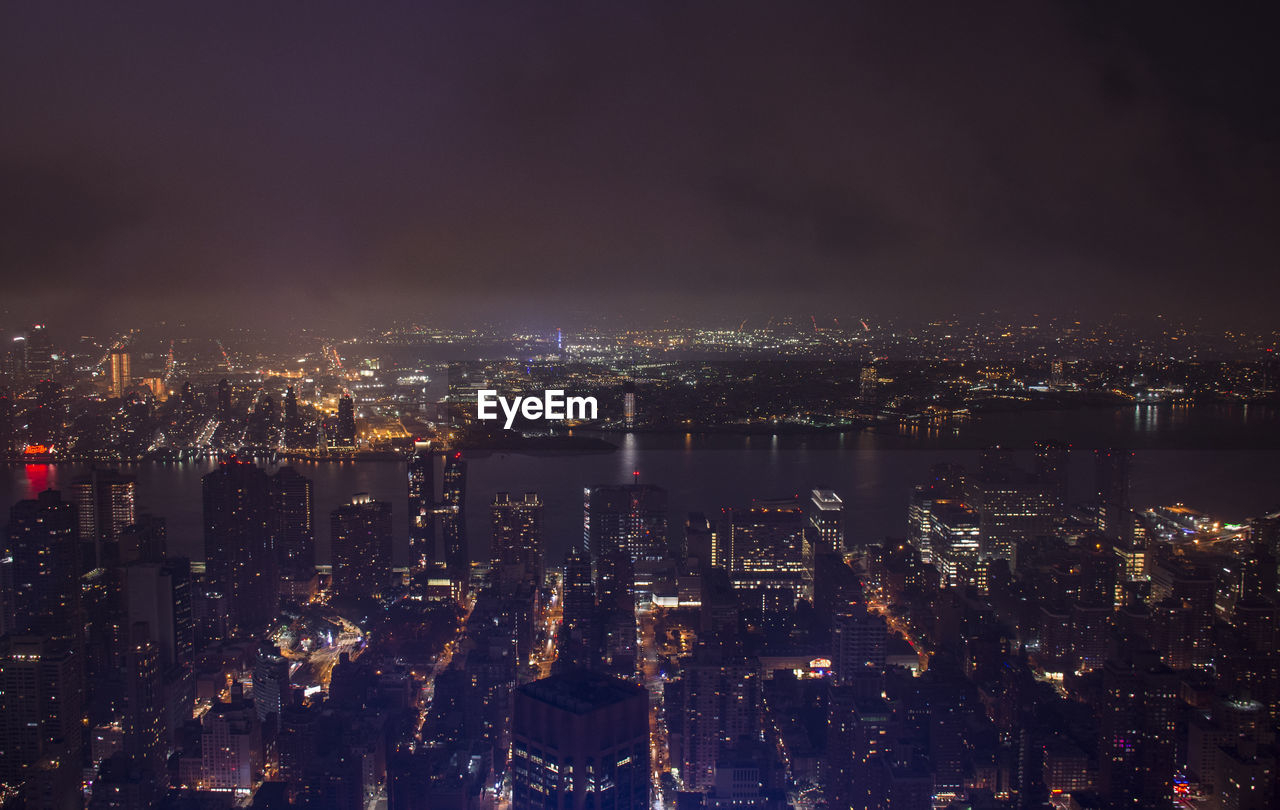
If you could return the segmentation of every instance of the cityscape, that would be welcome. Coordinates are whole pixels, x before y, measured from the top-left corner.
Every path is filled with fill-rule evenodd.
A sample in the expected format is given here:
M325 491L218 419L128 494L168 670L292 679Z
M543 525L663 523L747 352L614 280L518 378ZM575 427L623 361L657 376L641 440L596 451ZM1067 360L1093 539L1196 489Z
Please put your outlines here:
M982 426L1029 414L1127 414L1186 421L1201 412L1264 413L1253 448L1275 441L1275 334L1196 340L1130 361L1074 351L1119 341L1101 326L1044 337L1056 324L963 333L958 325L922 325L915 334L947 329L971 354L931 345L886 352L897 339L861 323L849 334L784 323L776 329L460 335L394 331L357 339L310 339L276 350L221 339L155 338L156 329L70 344L40 324L19 330L6 361L0 425L12 493L0 566L4 644L0 667L4 799L15 806L339 808L728 807L1269 807L1275 798L1274 732L1280 700L1276 605L1280 517L1264 461L1257 513L1225 516L1135 497L1135 460L1145 450L1077 446L1054 435L1019 444L982 444ZM939 448L919 456L884 535L804 462L784 493L742 476L731 499L676 512L666 482L638 468L580 488L541 473L554 460L613 459L636 437L692 436L732 442L902 440ZM601 395L595 422L523 423L505 431L475 419L475 390L486 385L517 393L557 384ZM368 468L381 490L322 501L311 475ZM533 472L523 491L477 491L474 470L510 467L519 456ZM405 341L424 357L439 343L467 360L407 362ZM189 491L155 499L147 486L178 473ZM164 506L197 512L198 524L171 531ZM719 459L695 448L688 457L716 476L730 475ZM1005 354L1011 333L1046 346ZM1180 447L1179 435L1155 434L1155 447ZM549 521L548 498L568 514Z
M1280 807L1280 316L1280 4L1133 0L693 2L231 0L208 3L46 1L0 4L0 775L0 810L1273 810Z

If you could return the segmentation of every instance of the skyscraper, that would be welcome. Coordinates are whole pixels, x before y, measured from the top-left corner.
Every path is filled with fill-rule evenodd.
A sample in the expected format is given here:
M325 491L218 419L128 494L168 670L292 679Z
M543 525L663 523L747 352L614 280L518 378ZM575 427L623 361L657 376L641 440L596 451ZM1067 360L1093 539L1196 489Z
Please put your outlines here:
M83 730L83 684L82 665L76 653L65 645L43 636L10 635L0 638L0 782L16 786L30 778L34 769L42 766L54 768L57 778L50 781L58 794L48 806L75 806L66 803L78 794Z
M512 718L512 810L584 810L607 807L616 810L649 810L650 752L647 691L633 683L584 670L576 670L524 685L516 690Z
M312 480L298 473L293 467L283 467L270 477L271 518L272 538L282 575L308 577L315 572L315 540L313 524L314 503Z
M1127 660L1108 660L1103 669L1098 755L1099 759L1099 784L1103 795L1116 801L1118 806L1139 808L1169 807L1173 798L1173 778L1176 767L1178 677L1150 651L1140 651Z
M83 641L83 617L81 609L81 547L78 538L75 504L63 500L58 490L46 490L33 499L20 501L11 508L7 531L8 549L13 559L13 595L15 608L16 632L42 635L71 642L77 649Z
M598 559L615 550L623 550L632 562L663 560L667 553L667 492L663 489L652 485L633 484L629 485L601 485L585 490L585 511L584 544L594 558Z
M411 458L407 466L408 493L409 543L411 557L415 563L427 563L436 560L434 522L435 505L434 501L435 467L436 454L423 449Z
M1106 536L1116 540L1129 540L1132 536L1132 519L1130 515L1129 487L1131 452L1125 449L1095 449L1095 467L1097 487L1098 529Z
M373 501L367 493L360 493L353 496L351 503L333 510L331 514L331 545L335 587L341 593L353 596L379 596L389 583L392 564L392 507L390 502Z
M748 658L733 645L713 641L700 643L683 665L679 685L674 690L679 700L666 710L680 713L683 730L680 761L678 766L686 790L703 791L710 789L714 782L716 764L722 753L742 737L758 733L759 680Z
M443 542L446 567L452 576L466 578L470 564L466 526L466 511L465 507L467 464L461 453L456 451L447 455L444 461L442 495L437 513Z
M78 509L78 536L84 548L84 563L86 568L116 564L118 560L118 544L123 528L136 523L136 481L113 470L94 470L90 475L76 480L71 485L72 494Z
M16 433L14 401L8 389L0 386L0 460L7 460L14 452L16 448Z
M543 505L536 492L526 492L520 500L512 500L508 492L498 492L490 506L492 531L490 556L492 569L501 583L508 584L524 581L540 584L542 579L543 560L542 541Z
M809 513L809 523L815 530L817 539L822 545L821 551L840 553L846 552L843 501L833 490L813 489L810 494Z
M25 368L30 380L36 382L53 380L55 371L54 366L54 356L51 340L44 324L34 324L27 333L25 344Z
M753 501L749 509L726 509L729 529L722 541L727 543L727 552L724 556L735 589L756 592L764 609L770 611L789 610L797 599L811 596L814 553L806 531L806 522L803 507L798 499L758 500Z
M232 385L226 378L219 380L217 387L217 415L220 421L226 423L231 421L232 413Z
M265 472L250 462L233 458L202 478L204 514L206 570L209 584L226 598L229 609L229 625L233 631L249 636L260 632L274 616L277 596L277 566L275 550L272 545L270 482Z
M1034 474L1037 481L1050 497L1059 511L1069 502L1069 485L1070 445L1062 442L1042 440L1034 443L1034 457L1035 461Z
M123 348L112 349L109 355L109 396L113 399L123 399L132 383L131 356L127 350Z
M580 667L589 666L590 651L594 646L595 588L590 559L582 549L572 546L566 554L564 569L563 594L563 619L561 630L559 661L563 658L566 663Z
M349 392L344 392L339 401L336 428L337 445L347 447L355 446L356 430L354 404Z

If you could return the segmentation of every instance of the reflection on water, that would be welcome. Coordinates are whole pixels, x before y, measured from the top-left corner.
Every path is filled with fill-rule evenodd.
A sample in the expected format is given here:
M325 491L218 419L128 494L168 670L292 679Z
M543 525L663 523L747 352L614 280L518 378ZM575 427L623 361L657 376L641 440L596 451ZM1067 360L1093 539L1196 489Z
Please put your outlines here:
M941 460L975 465L980 446L998 442L1022 449L1026 465L1032 440L1050 438L1070 442L1074 449L1070 481L1075 500L1092 498L1092 446L1136 447L1133 494L1139 505L1180 501L1234 520L1280 507L1280 428L1275 409L1159 406L1128 409L1006 414L967 423L957 436L951 429L904 436L895 431L807 435L610 435L620 450L611 454L530 456L502 453L469 463L467 519L473 556L484 555L489 539L487 503L495 491L537 490L545 501L548 559L554 563L582 534L582 488L596 484L629 482L638 470L642 481L668 489L671 536L678 539L687 511L717 513L722 507L745 504L750 498L795 495L816 487L834 488L846 501L848 530L852 537L870 542L904 534L906 505L912 486L922 480L930 465ZM401 462L300 462L293 465L315 481L318 557L328 560L328 511L362 490L393 503L398 545L402 553L407 541L406 476ZM167 519L173 550L201 558L200 479L214 464L203 462L121 465L122 472L138 477L140 506ZM0 505L6 506L48 487L60 488L89 470L88 465L0 467Z

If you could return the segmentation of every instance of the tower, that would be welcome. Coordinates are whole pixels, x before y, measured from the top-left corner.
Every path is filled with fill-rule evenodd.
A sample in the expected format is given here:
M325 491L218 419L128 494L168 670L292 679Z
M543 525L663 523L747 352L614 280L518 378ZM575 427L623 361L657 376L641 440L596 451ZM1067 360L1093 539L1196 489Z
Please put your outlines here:
M340 593L356 596L379 596L389 583L392 564L392 507L390 502L373 501L367 493L357 493L348 505L333 510L331 514L332 550L335 586Z
M844 525L844 504L838 494L831 490L813 489L810 494L809 523L814 529L824 552L842 553L846 552Z
M315 571L315 542L313 522L314 503L313 498L313 482L290 467L283 467L270 477L272 540L282 575L309 577Z
M409 544L411 557L417 565L435 561L434 488L435 480L434 471L436 454L423 450L415 454L407 464L408 492Z
M470 564L467 539L465 502L467 464L461 453L455 451L445 457L442 479L442 497L437 511L440 521L446 567L454 578L466 577Z
M524 685L516 690L512 718L512 809L519 810L550 807L571 810L608 806L617 810L648 810L650 782L648 696L643 688L627 681L584 670L576 670Z
M131 357L129 352L123 348L114 348L109 355L109 396L113 399L123 399L132 383Z
M225 597L229 610L229 625L233 632L248 635L259 633L275 615L277 592L277 566L275 550L272 545L270 482L266 473L252 463L233 458L202 478L206 568L209 584Z
M508 492L498 492L490 506L492 530L491 551L491 565L500 582L506 585L528 580L536 585L541 583L543 563L542 548L543 505L536 492L526 492L520 500L512 500Z

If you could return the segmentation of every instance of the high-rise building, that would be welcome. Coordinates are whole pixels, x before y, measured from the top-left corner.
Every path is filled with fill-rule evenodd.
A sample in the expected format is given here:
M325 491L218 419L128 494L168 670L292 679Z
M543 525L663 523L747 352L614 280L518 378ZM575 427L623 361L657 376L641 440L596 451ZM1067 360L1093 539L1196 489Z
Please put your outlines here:
M13 399L8 389L0 387L0 461L7 460L12 456L16 449L16 437L15 408Z
M466 477L467 463L460 452L455 451L445 457L442 478L442 497L437 511L444 549L445 565L453 577L466 577L469 570L470 563L466 525Z
M1153 652L1139 652L1129 660L1108 660L1103 668L1102 699L1099 714L1099 786L1102 794L1125 808L1169 807L1173 799L1173 778L1177 763L1178 678L1172 670L1160 663Z
M723 753L741 737L758 734L759 680L751 663L737 647L712 641L700 643L683 665L679 686L672 689L678 696L678 704L667 706L667 712L680 712L683 733L678 766L685 789L693 791L706 791L714 785L715 765Z
M814 553L806 527L803 505L796 499L762 500L756 499L749 509L725 509L728 531L721 541L727 543L724 553L715 556L725 559L735 589L758 592L765 610L789 610L798 599L811 597Z
M1118 540L1129 540L1133 532L1129 492L1131 452L1126 449L1095 449L1095 468L1097 487L1098 528L1105 536Z
M7 529L8 551L13 559L13 589L15 632L37 634L71 642L77 649L83 641L83 621L80 580L82 566L75 504L63 499L57 490L46 490L33 499L20 501L11 508Z
M34 324L27 333L25 344L25 368L29 378L35 382L54 380L55 371L54 364L54 354L51 340L44 324Z
M315 539L313 523L314 504L313 493L313 482L290 467L283 467L270 477L271 516L272 540L282 574L286 576L310 576L315 571Z
M115 348L109 354L109 394L111 399L122 399L129 390L132 384L131 355L125 348Z
M53 768L55 778L46 781L58 794L47 806L75 806L68 803L78 794L83 736L83 666L74 650L45 636L10 635L0 638L0 783L16 786L29 779L41 768Z
M543 560L542 541L543 505L536 492L526 492L520 500L512 500L508 492L500 492L495 495L490 507L492 531L490 556L491 568L500 583L509 584L524 581L540 584L542 580Z
M627 681L584 670L576 670L524 685L516 690L512 718L512 810L584 810L607 807L616 810L649 810L650 756L648 693L641 687Z
M848 605L834 614L832 626L832 661L834 680L837 685L854 688L856 695L872 697L879 696L883 688L886 644L888 640L887 624L883 616L869 611L861 602Z
M347 447L354 447L356 438L356 426L354 405L350 392L344 392L339 400L336 427L337 445Z
M136 480L112 470L94 470L90 475L76 480L71 484L71 491L78 510L78 535L83 547L83 562L86 568L116 565L119 560L118 545L123 529L136 523Z
M392 565L392 506L389 502L373 501L367 493L360 493L353 496L351 503L331 511L331 546L335 587L339 592L354 596L379 596L389 584Z
M203 718L200 749L201 753L200 786L206 790L220 791L247 790L251 788L264 763L261 731L253 701L243 697L243 693L233 686L232 700L214 703Z
M980 572L981 526L979 514L963 502L951 500L934 501L931 511L931 542L933 560L939 571L941 581L944 586L963 587L970 585L979 585Z
M1060 512L1069 502L1070 444L1056 441L1041 440L1034 443L1034 477Z
M1009 561L1011 567L1016 566L1019 548L1038 537L1047 534L1058 507L1038 481L1013 468L1005 467L1003 472L980 475L970 486L969 504L978 513L980 525L980 554L983 559L1000 559Z
M604 485L587 488L584 493L585 506L584 545L594 559L598 559L615 550L625 551L631 562L663 560L667 554L667 494L664 489L652 485L633 484L629 485Z
M289 689L290 661L282 656L279 648L269 642L262 642L259 646L253 674L253 700L258 720L263 724L271 723L278 729L283 709L290 704Z
M434 522L435 502L435 454L424 449L416 453L407 464L408 494L409 543L411 557L415 564L424 564L436 561Z
M217 387L217 399L218 409L217 414L220 421L227 423L231 421L232 415L232 395L233 391L231 383L226 378L219 380Z
M566 553L563 586L563 615L560 656L580 667L587 665L588 651L594 643L595 589L590 558L580 548L572 547Z
M136 766L148 772L153 782L164 779L168 737L164 724L164 705L161 668L158 649L153 641L151 632L144 622L131 625L125 649L124 664L125 672L123 710L124 750Z
M624 425L627 429L631 429L635 427L636 416L637 412L636 405L636 384L632 381L626 381L623 385L623 413Z
M233 458L202 478L206 569L208 582L216 592L225 597L229 612L229 628L233 633L256 635L275 617L278 589L276 553L272 543L270 482L265 472L252 463Z
M822 552L846 553L846 546L843 501L836 492L831 490L815 489L810 493L809 522L814 529Z

